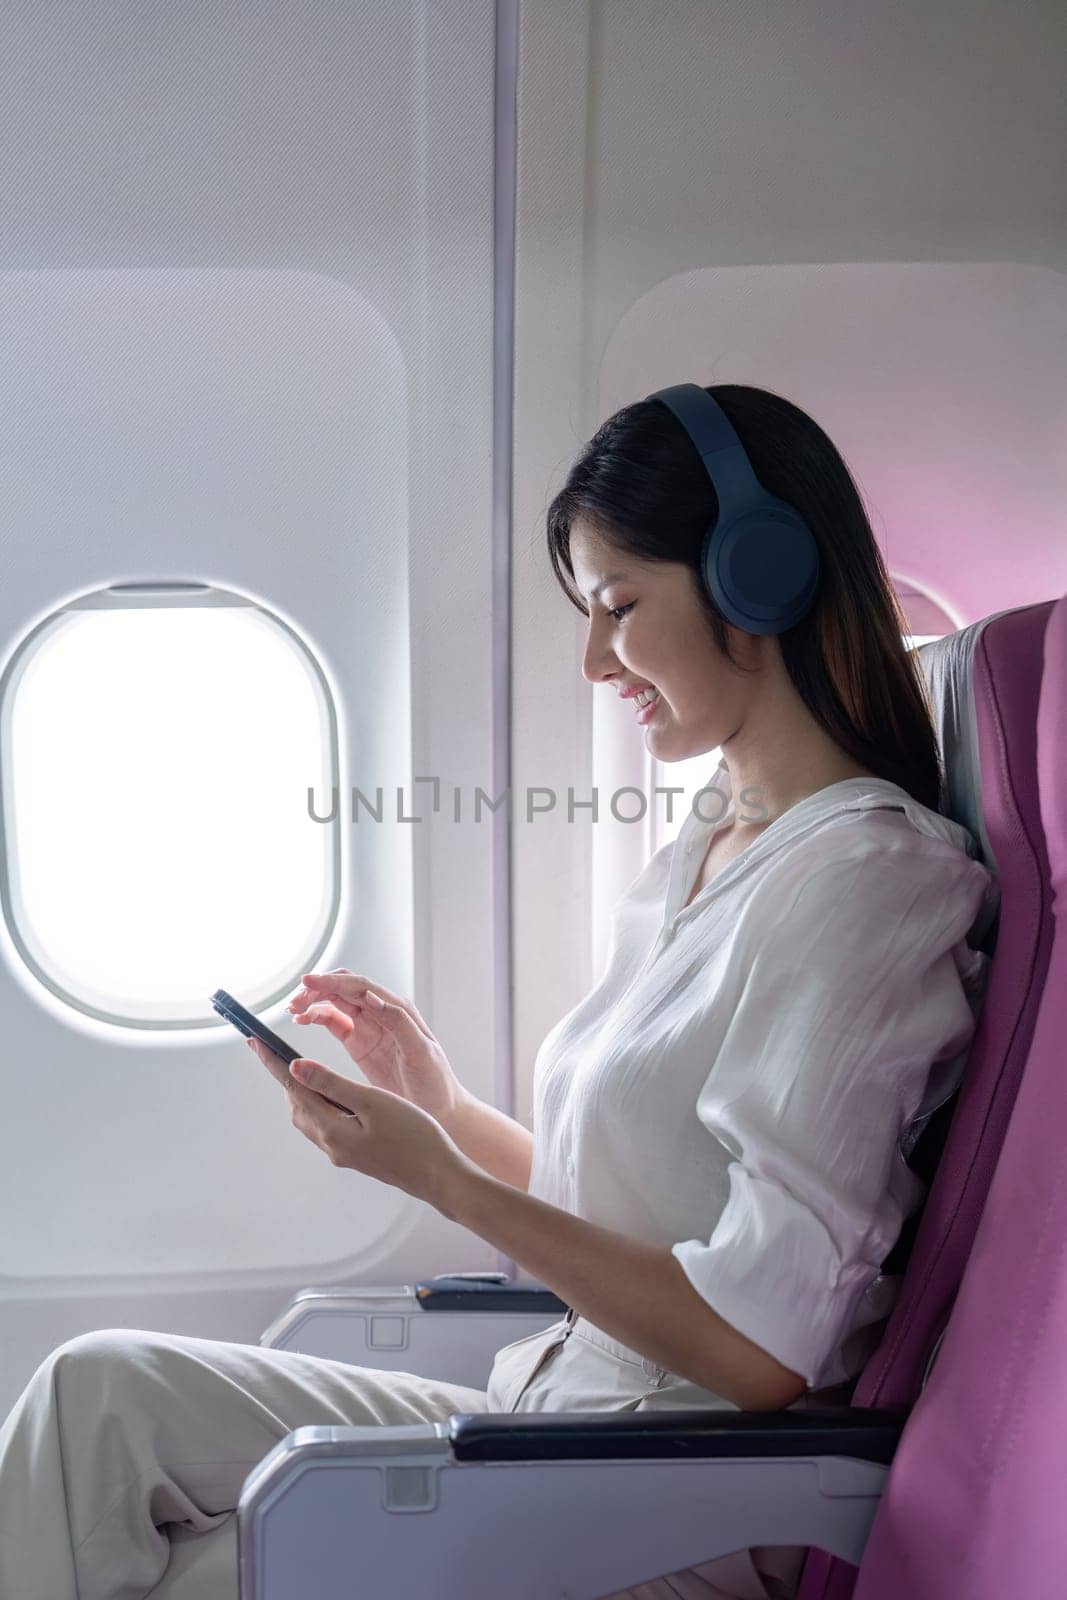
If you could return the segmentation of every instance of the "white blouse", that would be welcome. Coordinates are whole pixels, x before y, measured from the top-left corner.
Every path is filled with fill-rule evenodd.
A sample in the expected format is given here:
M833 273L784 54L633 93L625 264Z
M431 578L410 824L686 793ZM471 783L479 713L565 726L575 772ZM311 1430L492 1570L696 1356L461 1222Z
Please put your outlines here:
M853 778L830 785L787 809L685 906L710 839L735 812L724 759L677 836L656 852L614 908L606 970L597 985L543 1040L535 1064L533 1162L528 1192L592 1222L671 1249L694 1288L718 1314L818 1390L855 1376L870 1352L872 1327L888 1316L900 1284L879 1269L926 1188L904 1159L923 1119L957 1087L984 995L988 958L974 948L1000 903L997 883L967 829L923 806L889 780Z

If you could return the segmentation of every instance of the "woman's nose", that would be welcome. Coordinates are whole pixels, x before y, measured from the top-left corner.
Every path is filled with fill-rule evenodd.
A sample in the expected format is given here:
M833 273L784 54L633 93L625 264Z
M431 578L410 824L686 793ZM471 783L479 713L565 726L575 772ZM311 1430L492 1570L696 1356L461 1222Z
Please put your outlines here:
M598 684L614 673L614 668L610 668L587 653L583 665L583 674L589 683Z
M591 631L588 637L583 656L582 671L588 682L595 683L601 682L607 674L617 670L617 664L614 659L613 653L599 642Z

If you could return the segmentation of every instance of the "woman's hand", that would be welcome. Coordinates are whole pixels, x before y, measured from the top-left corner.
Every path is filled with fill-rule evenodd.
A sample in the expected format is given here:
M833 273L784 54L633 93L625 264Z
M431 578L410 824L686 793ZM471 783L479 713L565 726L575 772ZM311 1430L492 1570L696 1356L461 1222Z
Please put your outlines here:
M322 1024L340 1042L374 1087L395 1093L443 1122L455 1111L464 1094L445 1053L413 1003L366 978L341 968L327 973L303 975L304 986L288 1004L296 1024Z
M248 1038L247 1044L288 1091L292 1124L327 1155L333 1165L360 1171L441 1209L455 1182L474 1169L434 1116L388 1089L360 1085L315 1061L300 1057L287 1069L284 1062L256 1038Z

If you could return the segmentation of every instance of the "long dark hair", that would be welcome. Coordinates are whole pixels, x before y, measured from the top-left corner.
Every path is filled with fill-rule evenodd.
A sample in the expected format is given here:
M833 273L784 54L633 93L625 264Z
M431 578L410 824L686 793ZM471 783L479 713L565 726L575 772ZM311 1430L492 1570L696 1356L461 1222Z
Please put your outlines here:
M736 431L763 486L803 515L818 545L822 573L815 603L801 622L778 636L785 665L807 707L835 742L864 768L900 786L932 811L939 809L942 773L925 678L914 653L903 642L908 627L856 486L840 453L818 424L796 405L769 391L746 385L715 385L707 388ZM644 399L618 411L603 423L581 453L547 512L548 549L554 572L568 598L584 616L589 612L576 587L570 556L570 533L576 518L619 552L637 558L686 564L718 649L741 671L730 652L726 621L704 586L700 564L703 534L718 514L717 496L688 434L666 406Z

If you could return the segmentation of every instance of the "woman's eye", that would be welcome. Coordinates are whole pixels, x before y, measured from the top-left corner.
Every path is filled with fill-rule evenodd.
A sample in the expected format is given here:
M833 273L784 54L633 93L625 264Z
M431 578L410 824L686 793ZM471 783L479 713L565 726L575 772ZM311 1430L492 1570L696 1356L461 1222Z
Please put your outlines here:
M614 620L618 621L633 608L634 602L621 607L610 609L608 613Z

